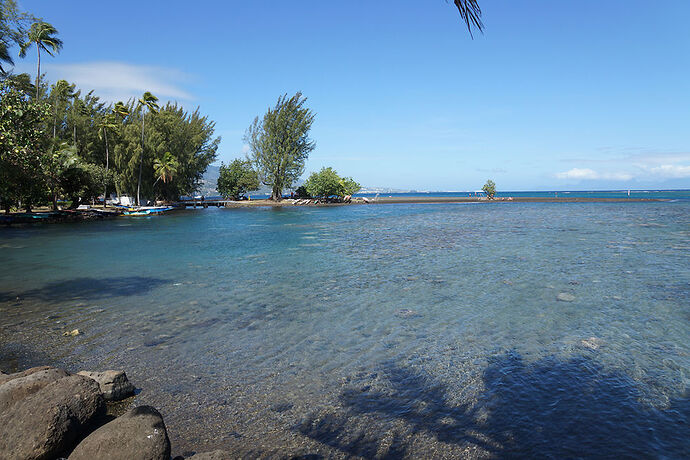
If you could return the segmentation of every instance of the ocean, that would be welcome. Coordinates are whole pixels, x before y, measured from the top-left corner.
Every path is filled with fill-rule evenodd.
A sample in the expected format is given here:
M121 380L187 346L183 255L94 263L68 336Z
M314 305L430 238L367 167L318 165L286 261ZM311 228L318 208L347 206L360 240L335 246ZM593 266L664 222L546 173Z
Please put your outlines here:
M124 217L108 221L1 228L0 237L0 369L7 372L45 363L73 370L124 369L140 391L130 404L150 404L161 410L176 455L224 447L236 456L261 457L312 455L316 458L451 458L526 457L685 458L690 448L690 202L674 192L657 192L676 197L670 202L593 203L399 204L316 207L190 209L156 217ZM83 333L75 338L62 333L77 328Z

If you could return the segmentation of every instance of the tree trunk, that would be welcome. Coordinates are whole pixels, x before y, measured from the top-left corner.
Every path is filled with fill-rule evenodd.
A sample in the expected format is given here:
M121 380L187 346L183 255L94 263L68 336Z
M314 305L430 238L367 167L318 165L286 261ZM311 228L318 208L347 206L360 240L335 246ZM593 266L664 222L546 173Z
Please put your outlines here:
M58 197L57 190L53 190L52 196L52 200L53 210L56 211L58 210L58 205L57 200L58 202Z
M142 174L143 163L144 149L144 121L145 113L142 108L142 151L140 157L140 162L139 175L137 189L137 206L140 206L140 190Z
M36 42L38 60L37 58L37 66L36 87L36 101L38 102L39 99L40 89L40 46L39 42Z
M108 176L107 178L109 167L109 152L108 148L107 129L104 129L105 146L106 150L106 175L104 179L104 199L103 208L107 207L107 186Z

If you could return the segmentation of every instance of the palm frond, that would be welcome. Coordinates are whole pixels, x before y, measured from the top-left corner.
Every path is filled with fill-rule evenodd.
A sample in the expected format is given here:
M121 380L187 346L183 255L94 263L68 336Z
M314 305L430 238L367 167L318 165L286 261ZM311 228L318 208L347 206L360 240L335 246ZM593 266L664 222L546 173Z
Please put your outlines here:
M482 16L482 12L478 2L478 0L454 0L454 3L458 10L462 19L466 25L471 37L474 38L472 31L475 27L479 32L483 32L484 28L484 25L481 18Z

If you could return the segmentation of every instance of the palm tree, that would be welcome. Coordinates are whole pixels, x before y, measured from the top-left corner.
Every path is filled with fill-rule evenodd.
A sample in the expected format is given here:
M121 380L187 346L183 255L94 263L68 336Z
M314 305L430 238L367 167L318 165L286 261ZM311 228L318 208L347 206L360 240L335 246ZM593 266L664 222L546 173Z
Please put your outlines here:
M37 56L36 97L37 101L40 93L40 54L42 49L52 56L62 48L63 42L55 36L58 32L56 28L50 24L42 21L32 23L27 36L27 42L21 45L19 56L24 58L27 50L31 45L35 44L37 51Z
M474 28L483 33L484 25L481 19L482 12L479 5L478 0L453 0L453 1L459 12L462 20L464 21L472 38L473 38L472 29Z
M105 143L106 157L106 174L104 178L104 208L106 207L107 195L107 178L109 167L109 160L108 131L114 131L118 126L113 119L114 114L107 114L100 122L98 126L99 127L98 134L100 139L104 139Z
M150 112L157 113L159 109L157 102L159 99L147 91L142 96L138 101L137 108L142 110L142 139L140 159L139 175L137 189L137 206L140 206L140 191L142 174L144 150L144 136L145 118L146 108Z
M154 170L156 178L154 185L160 180L164 183L172 180L174 174L176 174L179 166L179 162L177 160L170 152L166 152L163 157L155 160L154 165Z
M123 122L125 120L124 119L130 115L129 109L127 107L123 102L119 101L114 105L113 110L113 114L114 114L120 117Z

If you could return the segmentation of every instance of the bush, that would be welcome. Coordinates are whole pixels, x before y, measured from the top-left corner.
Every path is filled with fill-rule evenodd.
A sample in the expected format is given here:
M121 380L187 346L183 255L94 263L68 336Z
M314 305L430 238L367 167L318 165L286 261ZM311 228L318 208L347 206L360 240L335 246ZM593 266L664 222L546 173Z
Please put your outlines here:
M260 184L257 173L252 167L250 162L237 159L227 166L222 164L220 168L220 174L217 183L217 191L226 199L239 200L241 196L250 191L257 190Z
M319 172L312 173L304 185L306 191L310 196L328 199L331 197L336 197L341 199L347 195L351 195L359 191L360 185L351 178L342 178L330 167L326 168L322 168Z
M486 184L482 187L482 189L487 195L488 199L493 199L495 195L496 191L495 183L491 180L487 180Z

